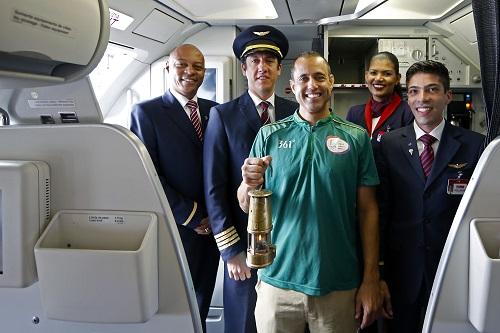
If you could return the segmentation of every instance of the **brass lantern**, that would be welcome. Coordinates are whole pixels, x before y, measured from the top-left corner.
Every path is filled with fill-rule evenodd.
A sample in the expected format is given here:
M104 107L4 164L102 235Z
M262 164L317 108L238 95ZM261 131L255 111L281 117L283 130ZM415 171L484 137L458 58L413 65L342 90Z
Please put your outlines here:
M248 266L252 268L262 268L271 264L275 258L276 248L271 242L270 235L272 228L272 220L271 197L272 191L263 189L258 190L253 190L248 193L250 198L249 207L247 231L248 231L248 239L247 256L246 261Z

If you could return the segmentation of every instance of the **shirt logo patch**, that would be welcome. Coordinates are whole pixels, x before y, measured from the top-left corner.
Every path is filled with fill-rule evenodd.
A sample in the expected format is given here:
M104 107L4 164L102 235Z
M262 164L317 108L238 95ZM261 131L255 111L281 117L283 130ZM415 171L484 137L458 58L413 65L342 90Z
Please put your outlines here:
M349 144L347 142L340 138L336 136L328 136L326 139L326 145L329 151L330 150L332 153L337 154L342 154L347 152L350 148Z

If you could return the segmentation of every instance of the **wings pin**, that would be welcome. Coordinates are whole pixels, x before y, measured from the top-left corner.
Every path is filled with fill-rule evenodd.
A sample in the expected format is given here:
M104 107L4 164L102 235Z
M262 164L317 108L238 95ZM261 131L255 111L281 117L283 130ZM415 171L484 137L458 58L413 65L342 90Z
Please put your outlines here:
M451 163L447 165L449 166L448 167L455 169L461 169L465 167L468 163Z
M266 35L270 33L270 31L265 31L261 32L255 31L253 33L256 35L261 36L261 37Z

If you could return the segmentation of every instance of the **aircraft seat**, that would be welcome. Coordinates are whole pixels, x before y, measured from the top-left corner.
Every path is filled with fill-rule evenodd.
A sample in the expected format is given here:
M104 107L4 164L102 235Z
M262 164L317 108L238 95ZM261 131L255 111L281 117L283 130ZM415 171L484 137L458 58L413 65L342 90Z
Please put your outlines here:
M459 206L449 233L438 268L431 293L423 328L424 333L480 333L497 332L500 325L500 318L498 314L500 310L500 205L500 178L497 173L500 168L500 137L488 144L475 169Z
M0 106L16 124L0 127L0 176L3 171L2 165L20 166L23 171L18 178L0 177L0 236L5 240L13 229L18 236L27 228L37 229L36 237L16 243L0 241L0 321L2 332L43 332L48 333L121 332L202 332L200 319L188 266L172 213L151 159L144 145L133 133L121 127L100 123L102 116L93 96L86 77L98 63L106 47L109 36L109 16L107 2L103 0L52 1L48 0L4 0L0 7ZM158 311L144 322L120 323L90 322L76 312L76 318L51 319L44 307L41 284L29 268L18 268L26 263L34 267L32 260L11 257L11 253L26 253L33 255L33 243L42 233L47 221L61 211L94 212L140 212L156 216L158 236L153 238L157 246L157 261L150 257L144 265L156 265L158 270ZM44 86L43 94L50 93L50 99L64 102L73 82L77 90L88 95L89 105L79 93L74 102L84 109L93 109L94 115L79 123L36 123L28 116L31 109L39 120L41 116L34 111L43 109L33 96L41 94L40 87ZM45 170L50 177L38 177L40 193L45 200L31 200L37 212L28 214L19 195L31 194L27 179L37 172ZM7 281L12 266L24 277ZM123 304L123 296L110 301L118 310ZM61 281L85 284L90 281L83 276L77 281ZM10 198L14 198L18 205L12 208ZM120 275L124 280L128 278L127 271ZM91 266L88 275L97 267Z

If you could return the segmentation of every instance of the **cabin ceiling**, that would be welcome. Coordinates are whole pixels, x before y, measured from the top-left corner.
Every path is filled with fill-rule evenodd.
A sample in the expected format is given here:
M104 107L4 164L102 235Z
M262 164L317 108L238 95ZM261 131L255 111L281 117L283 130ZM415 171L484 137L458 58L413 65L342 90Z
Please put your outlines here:
M116 43L139 49L142 54L141 60L147 62L155 60L191 34L208 26L234 26L242 30L253 24L265 24L277 26L285 33L291 42L309 40L317 36L317 21L331 17L348 17L367 4L375 1L384 2L374 9L373 13L380 13L374 18L344 22L340 24L377 24L392 25L405 24L422 25L431 20L439 21L470 4L472 0L439 0L439 6L435 6L437 0L422 0L418 1L398 0L311 0L153 0L108 0L110 8L135 18L132 23L125 31L111 29L110 40ZM267 2L272 3L275 8L269 13L261 6ZM379 15L395 12L400 14L383 18ZM405 13L413 15L404 21L393 18L404 17ZM263 17L273 16L273 11L277 18L273 19L266 18L256 19L259 14Z
M170 7L185 15L195 22L203 21L212 26L223 26L232 25L237 27L241 30L255 24L261 24L277 26L284 32L291 41L309 39L317 36L317 21L322 18L326 17L352 14L355 10L359 0L266 0L273 4L278 18L270 19L262 18L258 19L254 18L248 19L242 18L246 15L251 16L255 14L249 12L248 2L258 3L265 0L234 0L230 1L235 8L240 8L241 13L221 19L216 10L218 7L222 13L227 9L228 0L216 0L206 1L212 10L201 11L195 7L201 0L157 0L158 2ZM199 16L194 13L207 13Z
M311 26L316 27L318 21L331 17L344 17L355 13L370 5L377 4L373 9L357 21L366 21L371 24L375 21L381 21L387 25L400 24L401 19L422 24L430 20L441 20L461 8L471 3L471 0L421 0L417 1L399 0L257 0L213 0L209 1L191 0L156 0L157 2L174 9L192 20L196 22L202 21L214 26L221 25L234 25L240 27L246 27L257 23L274 25L297 28ZM260 5L268 3L274 6L276 17L271 19L272 11L266 12L266 6Z

